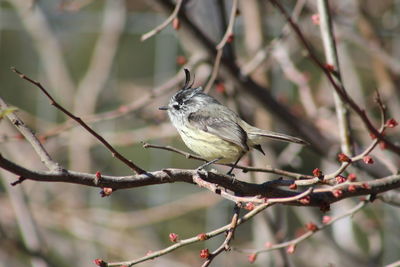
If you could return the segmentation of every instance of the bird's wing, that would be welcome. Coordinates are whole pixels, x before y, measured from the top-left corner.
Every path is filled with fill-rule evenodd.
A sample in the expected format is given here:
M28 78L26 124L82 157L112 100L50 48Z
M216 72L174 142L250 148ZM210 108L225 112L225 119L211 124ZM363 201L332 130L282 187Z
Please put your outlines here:
M211 134L215 135L226 141L233 143L239 146L244 150L249 150L247 143L247 135L243 128L238 125L234 119L230 116L216 116L202 111L198 111L189 114L188 119L189 123L193 126ZM232 115L231 113L226 115ZM222 115L221 113L217 115Z

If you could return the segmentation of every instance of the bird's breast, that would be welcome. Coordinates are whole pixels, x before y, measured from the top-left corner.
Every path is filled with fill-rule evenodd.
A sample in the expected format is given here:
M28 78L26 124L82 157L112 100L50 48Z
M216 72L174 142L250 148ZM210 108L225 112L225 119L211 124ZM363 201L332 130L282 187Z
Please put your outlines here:
M218 136L213 134L211 134L196 128L191 127L189 128L182 128L178 130L182 139L189 149L207 160L212 160L218 158L224 158L218 162L222 163L229 163L233 162L240 156L243 151L241 147L233 143L226 141Z

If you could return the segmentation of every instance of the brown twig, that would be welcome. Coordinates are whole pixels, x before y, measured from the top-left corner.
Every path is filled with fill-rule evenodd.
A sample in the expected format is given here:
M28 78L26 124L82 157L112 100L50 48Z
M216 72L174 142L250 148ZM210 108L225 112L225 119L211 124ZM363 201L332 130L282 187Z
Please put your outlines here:
M237 12L238 0L233 0L232 2L232 6L228 25L224 35L222 39L216 46L216 50L217 50L212 71L211 76L206 85L204 91L206 93L208 93L213 85L216 78L217 78L221 61L223 53L223 49L229 40L233 38L233 29Z
M229 229L227 230L227 234L225 239L223 243L216 250L211 253L210 254L206 261L203 263L202 267L206 267L210 265L213 259L224 251L229 251L230 249L230 243L234 237L234 233L236 229L239 217L240 209L240 204L236 203L234 209L234 214L232 217Z
M94 123L118 118L125 115L142 108L153 101L158 97L162 96L169 92L172 89L176 88L183 80L181 73L183 70L182 71L178 71L177 74L167 81L153 89L149 92L136 99L130 103L122 105L116 109L95 114L83 116L82 119L87 123ZM41 135L42 137L46 138L60 134L73 127L77 124L72 124L72 120L67 120L66 122L52 129ZM200 55L193 55L189 60L185 67L192 68L196 66L204 57Z
M29 170L4 158L0 154L0 167L26 179L43 182L60 182L83 185L102 188L107 187L115 189L122 189L177 182L183 182L193 184L193 178L198 172L195 170L169 169L130 176L117 176L101 175L101 179L97 179L96 174L81 173L67 170L61 173L36 171ZM351 189L347 183L339 184L334 187L315 189L308 200L303 202L293 201L285 204L299 206L315 206L319 207L333 203L345 198L373 194L377 194L391 190L396 188L400 188L400 174L394 175L363 182L351 183L352 187ZM280 189L276 185L291 185L293 181L280 179L261 184L249 183L235 179L229 176L212 172L204 172L203 179L210 183L216 184L225 189L233 191L236 195L245 197L252 196L259 196L266 197L269 202L277 201L283 203L282 197L286 200L290 197L297 196L296 192ZM334 195L332 192L333 189L341 189L341 195Z
M181 240L175 244L161 250L156 251L149 254L145 256L135 260L122 262L114 262L106 264L108 267L121 266L123 265L132 266L136 264L156 258L171 252L181 247L185 246L202 241L204 241L204 239L198 236L197 236L182 240ZM253 217L270 206L277 202L267 202L265 203L254 208L254 209L243 216L237 221L237 226L238 226L246 222ZM209 232L205 233L206 238L209 239L219 235L225 232L230 229L231 223L224 226ZM295 201L304 197L311 193L311 189L307 191L293 197L287 198L291 201ZM283 202L287 199L282 199Z
M312 179L315 178L311 175L296 173L283 170L274 168L259 168L248 166L239 165L235 165L236 166L235 168L243 170L243 172L260 172L271 173L288 177L295 179ZM170 146L164 146L145 143L143 143L143 147L146 148L153 148L165 150L173 152L180 154L184 156L188 159L193 159L206 162L207 160L195 155ZM215 164L232 167L233 165L234 164L232 164L215 163Z
M291 26L300 41L306 49L310 58L323 72L333 86L333 87L343 101L349 105L357 114L363 122L367 129L379 139L387 144L387 148L396 153L400 155L400 147L394 144L385 138L378 130L373 124L369 118L365 110L358 106L356 102L348 95L345 89L342 85L336 83L332 72L333 71L320 61L313 49L302 33L298 25L292 20L290 16L285 10L280 3L276 0L270 0L271 3L278 8L278 9L284 16Z
M357 155L351 157L350 156L348 161L342 163L342 165L335 171L329 174L324 176L324 181L328 181L343 173L348 166L357 161L359 161L363 159L366 155L370 154L380 141L380 140L376 138L376 139L372 141L370 145L363 151ZM377 103L380 111L381 121L381 126L379 130L379 134L383 135L387 127L386 122L386 109L381 100L379 92L377 90L376 101Z
M318 0L317 2L319 15L320 19L320 30L327 64L333 67L335 74L333 78L336 84L337 84L344 89L343 81L342 81L336 44L334 37L333 25L330 13L328 1L326 0ZM338 122L339 135L340 139L341 147L341 152L352 156L351 131L349 113L348 108L345 104L343 100L339 97L337 92L333 91L334 100L335 104L336 115Z
M141 37L141 41L144 41L150 38L158 33L168 26L177 16L184 0L177 0L177 2L175 8L170 16L161 24L152 30L147 33L143 34Z
M81 118L77 117L71 113L59 104L54 99L48 92L41 84L41 83L34 80L30 78L16 69L12 68L13 71L19 75L19 77L33 84L41 90L50 100L50 104L54 106L58 109L81 125L84 128L92 135L104 145L107 149L111 151L112 155L124 163L134 171L140 174L146 173L145 171L123 156L117 151L101 136L97 133L84 122Z
M14 112L11 112L6 115L11 122L19 131L31 145L43 163L49 170L58 172L64 170L58 163L54 161L45 149L41 143L33 132ZM7 109L8 106L1 97L0 99L0 110Z
M301 242L309 238L318 232L325 229L333 224L337 221L346 217L352 216L363 208L368 202L368 200L364 200L357 205L353 208L331 219L327 222L321 225L313 227L313 229L306 232L300 236L294 239L279 244L273 245L267 248L263 249L256 250L244 249L240 249L234 248L234 250L239 252L255 254L256 255L278 249L285 248L291 246L295 247Z

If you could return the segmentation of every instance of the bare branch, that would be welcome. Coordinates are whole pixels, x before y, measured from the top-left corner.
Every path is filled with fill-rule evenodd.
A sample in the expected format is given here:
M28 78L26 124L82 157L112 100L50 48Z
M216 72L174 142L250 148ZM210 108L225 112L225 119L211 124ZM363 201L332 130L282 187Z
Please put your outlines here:
M41 143L30 128L14 113L16 112L11 112L6 115L11 122L20 132L25 138L32 146L36 153L40 158L43 163L48 169L52 171L59 172L63 171L63 169L58 163L54 161L45 149ZM0 99L0 110L7 109L8 106L1 97Z
M33 80L24 74L20 72L14 68L11 69L20 76L19 77L33 84L41 90L50 100L50 104L54 106L68 116L77 122L105 146L113 153L111 154L124 163L134 171L140 174L145 173L145 171L136 165L131 161L123 156L118 152L102 137L91 128L84 122L83 122L81 118L77 117L71 113L55 101L54 99L48 92L41 84L41 83Z
M209 266L214 258L224 251L226 251L230 250L230 243L234 236L234 233L238 224L239 214L240 210L240 206L239 204L235 204L234 210L234 214L232 217L229 229L227 230L227 234L225 239L223 243L213 252L212 252L202 266L203 267Z
M228 26L222 39L217 45L216 48L217 50L212 71L211 76L205 87L204 92L208 93L213 85L216 78L217 78L223 53L223 49L226 44L229 40L233 38L233 29L235 21L236 14L237 12L238 0L233 0Z
M117 266L126 265L130 266L149 260L156 258L171 252L181 247L198 242L205 240L202 237L196 236L194 237L182 240L177 243L166 248L149 254L141 258L132 261L118 262L109 263L106 265L110 267ZM258 206L251 211L246 214L237 221L237 226L241 225L256 215L275 203L268 202ZM209 232L205 233L206 239L209 239L216 236L221 234L230 229L231 223L222 227ZM307 195L303 193L291 198L290 197L291 201L299 199ZM309 194L311 191L306 191L305 193Z
M297 37L307 50L308 54L310 58L323 72L333 86L335 90L344 102L348 104L357 114L361 119L365 125L368 130L373 134L380 140L386 142L387 148L400 155L400 147L392 143L379 133L378 129L372 123L364 109L358 106L356 102L348 95L345 89L342 85L336 83L332 74L332 71L324 64L319 60L312 47L307 40L306 40L299 27L291 18L282 6L277 0L270 0L271 3L279 9L289 23L296 34Z
M335 39L334 40L333 26L330 14L328 0L318 0L318 9L320 17L320 29L324 48L325 52L326 63L333 67L335 74L333 78L336 84L343 88L344 88L341 76L337 51ZM334 91L334 97L336 113L338 121L339 135L341 144L341 148L342 152L348 155L352 155L351 133L348 108L345 105L344 101L341 99L336 91Z
M147 33L142 35L141 37L141 41L144 41L150 38L158 33L168 26L177 16L184 0L177 0L177 2L175 8L170 16L161 24L152 30Z
M280 179L259 184L244 182L229 176L210 171L208 172L201 172L201 178L209 183L215 184L225 189L232 191L238 196L247 197L249 196L256 197L260 196L268 199L264 201L272 203L278 202L298 206L311 206L324 207L345 198L363 195L376 194L388 191L395 188L400 188L400 175L398 174L364 182L344 183L332 187L316 189L306 195L310 198L305 201L300 202L290 198L298 196L297 192L280 189L276 185L291 185L293 181ZM28 170L6 159L0 155L0 167L28 180L33 180L43 182L62 182L103 188L122 189L140 187L159 184L178 182L182 182L194 184L193 178L200 173L196 170L176 169L168 169L129 176L111 176L102 174L100 179L94 174L76 172L67 170L61 173L57 172L45 172ZM333 190L340 190L340 195L335 195Z
M288 177L295 179L313 179L314 177L315 176L303 174L291 172L279 169L273 168L260 168L248 166L238 165L234 165L236 169L240 169L244 172L260 172L271 173ZM165 150L174 152L180 154L184 156L188 159L193 159L206 162L207 160L195 155L178 149L170 146L163 146L145 143L143 145L144 148L153 148ZM233 164L225 164L216 162L215 164L227 166L232 167L234 166Z
M244 249L240 249L234 248L235 251L247 253L251 253L256 255L278 249L285 248L291 246L295 247L301 242L311 237L316 233L327 228L339 220L349 216L352 216L363 208L369 201L365 200L359 203L358 205L342 214L330 219L329 221L319 226L315 225L311 229L300 236L294 239L279 244L273 245L267 248L254 251L255 250Z

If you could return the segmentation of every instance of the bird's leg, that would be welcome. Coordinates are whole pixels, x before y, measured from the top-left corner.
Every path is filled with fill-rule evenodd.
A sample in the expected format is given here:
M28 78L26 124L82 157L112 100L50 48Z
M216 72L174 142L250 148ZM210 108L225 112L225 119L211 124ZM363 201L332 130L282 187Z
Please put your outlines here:
M200 166L196 169L198 172L208 166L222 159L221 157L216 159L215 159L207 162Z
M241 153L231 168L227 173L227 175L233 176L232 172L235 168L238 163L242 157L243 157L244 153Z

